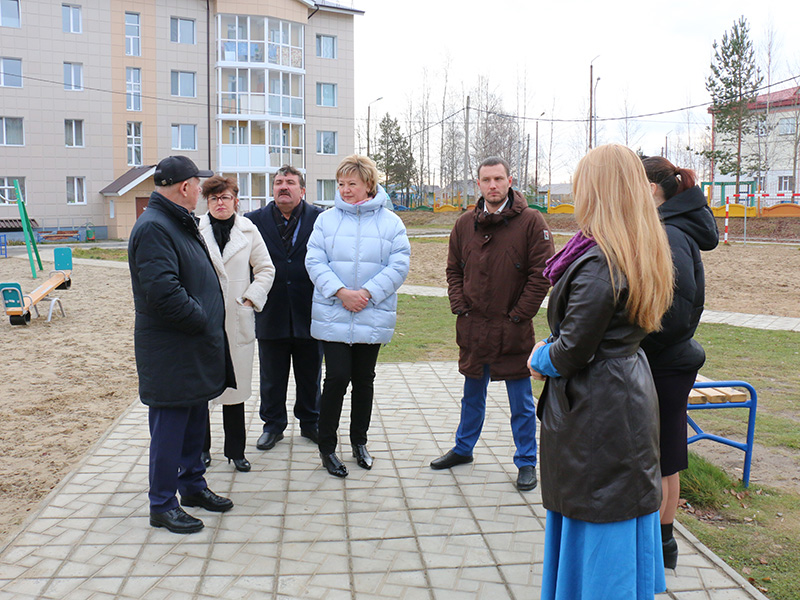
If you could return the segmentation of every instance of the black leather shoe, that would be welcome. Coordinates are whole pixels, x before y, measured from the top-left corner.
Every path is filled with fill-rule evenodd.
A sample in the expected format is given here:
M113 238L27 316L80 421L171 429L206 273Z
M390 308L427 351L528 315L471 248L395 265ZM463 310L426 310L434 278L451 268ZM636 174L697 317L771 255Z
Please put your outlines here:
M318 444L318 429L314 428L315 429L301 429L301 436L311 441L315 444Z
M202 521L188 514L181 507L177 507L162 513L150 513L150 525L153 527L163 527L174 533L187 534L197 532L203 529L204 525Z
M677 565L678 553L678 547L677 542L673 536L667 540L662 540L662 547L664 563L665 568L670 569L675 569Z
M517 489L521 491L526 491L534 489L538 483L535 466L528 465L520 467L516 484Z
M473 462L473 457L457 454L454 450L450 450L444 455L432 461L430 465L432 469L437 470L448 469L461 464L465 464Z
M230 499L219 496L207 488L194 494L182 496L180 501L181 505L189 507L199 507L212 512L226 512L233 508L233 503Z
M210 467L211 461L211 456L210 452L203 452L202 451L201 456L202 461L206 468Z
M257 449L262 450L269 450L273 448L276 444L284 438L283 433L264 432L258 439L256 445Z
M322 464L331 475L342 478L347 477L348 471L346 467L337 456L335 453L326 454L320 453L320 457L322 461Z
M249 472L251 469L251 463L245 458L243 457L239 459L232 459L228 458L229 465L232 461L237 471L244 472Z
M353 455L357 463L361 468L369 470L372 468L373 460L368 451L366 445L362 444L357 444L352 446Z

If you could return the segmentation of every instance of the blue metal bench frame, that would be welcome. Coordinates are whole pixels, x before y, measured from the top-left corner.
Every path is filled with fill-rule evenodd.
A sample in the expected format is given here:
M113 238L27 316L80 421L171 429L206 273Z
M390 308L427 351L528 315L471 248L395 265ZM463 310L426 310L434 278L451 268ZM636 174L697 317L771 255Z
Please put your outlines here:
M689 411L694 410L735 408L747 408L749 412L746 439L745 443L737 442L724 437L704 432L687 413L687 422L696 433L688 438L687 443L690 444L698 440L707 439L724 444L743 451L745 453L742 479L745 487L749 487L750 474L754 440L754 434L757 405L757 394L753 386L743 381L733 380L731 381L716 381L696 382L692 388L721 388L734 387L745 388L749 394L749 399L744 402L731 402L692 404L688 404L687 408Z

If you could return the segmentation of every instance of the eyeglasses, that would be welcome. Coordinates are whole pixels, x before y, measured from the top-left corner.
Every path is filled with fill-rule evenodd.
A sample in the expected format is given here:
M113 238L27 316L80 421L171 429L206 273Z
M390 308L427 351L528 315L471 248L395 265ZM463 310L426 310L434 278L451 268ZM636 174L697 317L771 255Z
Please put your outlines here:
M208 203L211 204L221 201L225 203L232 201L236 198L231 195L227 195L215 196L208 196Z

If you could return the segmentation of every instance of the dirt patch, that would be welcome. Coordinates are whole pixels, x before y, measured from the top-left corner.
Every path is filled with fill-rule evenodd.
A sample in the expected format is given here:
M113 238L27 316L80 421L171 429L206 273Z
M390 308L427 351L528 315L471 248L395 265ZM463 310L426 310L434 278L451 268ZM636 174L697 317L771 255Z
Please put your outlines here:
M47 305L39 306L44 316L33 320L29 326L11 326L5 316L0 323L0 379L3 383L3 392L0 396L0 511L0 541L32 510L46 493L65 475L137 395L137 383L132 343L133 305L128 270L102 267L75 266L72 289L57 291L67 316L54 315L51 323L46 323ZM18 281L26 292L36 287L27 261L11 258L0 260L0 281ZM45 276L52 265L45 264Z
M706 276L706 308L710 310L782 316L800 318L800 276L800 245L755 244L734 243L720 246L713 251L702 253ZM412 238L412 258L408 284L447 287L444 268L447 257L447 247L446 238ZM556 237L558 249L560 240Z

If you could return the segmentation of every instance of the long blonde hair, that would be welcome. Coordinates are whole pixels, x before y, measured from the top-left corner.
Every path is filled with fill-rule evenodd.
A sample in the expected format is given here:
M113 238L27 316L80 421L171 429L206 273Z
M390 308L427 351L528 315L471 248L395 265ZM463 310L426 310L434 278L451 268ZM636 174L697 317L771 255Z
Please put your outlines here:
M672 303L674 279L671 253L666 233L659 219L646 174L640 159L628 147L612 144L593 149L578 163L574 178L574 197L576 221L585 235L595 239L608 261L613 286L616 268L626 277L629 291L626 306L630 320L649 333L660 329L661 319Z

